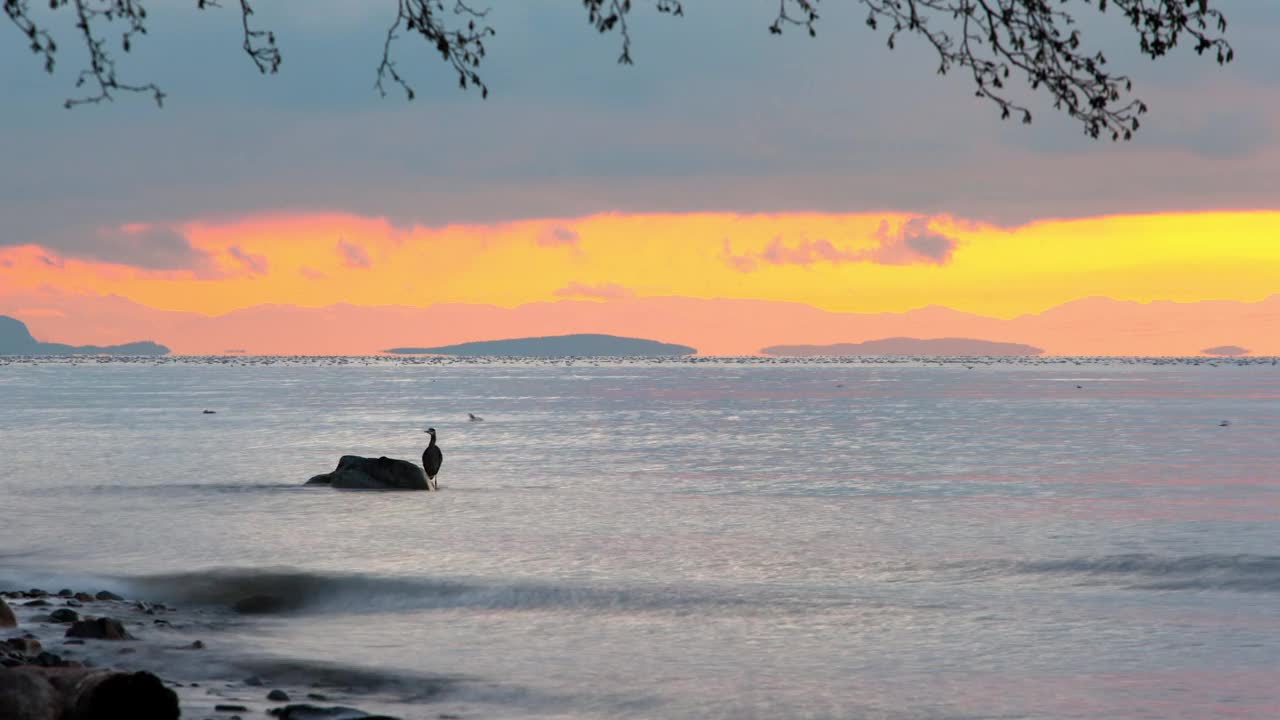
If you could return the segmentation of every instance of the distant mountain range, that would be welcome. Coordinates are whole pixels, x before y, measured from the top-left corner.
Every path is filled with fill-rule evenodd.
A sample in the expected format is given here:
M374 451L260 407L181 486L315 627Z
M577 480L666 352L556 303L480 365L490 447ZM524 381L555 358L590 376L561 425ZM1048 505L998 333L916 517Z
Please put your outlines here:
M978 338L992 342L1025 344L1044 349L1046 355L1127 355L1186 356L1247 347L1250 356L1280 356L1280 294L1253 302L1224 300L1135 302L1101 298L1079 299L1038 312L1008 318L985 316L932 305L902 312L863 313L830 311L799 303L744 299L671 297L634 297L607 301L565 300L508 307L447 302L426 307L332 305L321 307L258 305L214 316L151 308L119 296L78 294L46 289L0 292L0 313L23 319L39 337L75 338L81 342L109 345L138 337L154 337L183 354L222 354L230 347L251 354L302 354L329 355L375 353L416 338L429 338L432 348L497 338L516 338L596 333L633 338L656 338L694 348L703 355L753 355L765 347L857 343L888 338Z
M81 354L136 355L162 355L170 353L169 348L150 341L141 341L117 345L103 346L92 345L74 346L67 344L37 341L30 333L25 323L8 316L0 315L0 355L48 355Z
M472 342L428 348L410 347L391 348L384 352L399 354L425 354L467 356L583 357L588 356L679 356L697 353L694 347L659 342L645 339L624 337L602 334L568 334L570 335L519 338Z
M1024 344L964 338L947 338L923 339L904 337L894 337L857 343L841 343L826 345L783 345L766 347L761 350L762 354L780 356L870 356L891 355L914 356L1030 356L1043 354L1043 349Z

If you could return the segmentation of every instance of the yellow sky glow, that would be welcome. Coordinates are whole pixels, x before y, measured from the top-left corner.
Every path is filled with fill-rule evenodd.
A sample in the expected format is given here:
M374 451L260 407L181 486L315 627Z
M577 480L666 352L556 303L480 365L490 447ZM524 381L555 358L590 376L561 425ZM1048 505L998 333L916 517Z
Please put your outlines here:
M0 291L51 287L74 292L120 295L150 307L215 314L259 304L322 306L334 304L426 306L447 301L512 306L600 292L601 300L622 291L633 295L746 298L801 302L829 310L859 312L903 311L932 304L1006 319L1091 295L1138 301L1230 299L1254 302L1280 291L1280 211L1243 211L1120 216L1041 221L1012 229L942 216L927 218L927 233L955 241L948 257L887 253L885 243L901 242L908 216L897 214L602 214L579 218L529 220L502 224L399 228L382 219L337 214L267 215L226 222L192 222L178 228L211 261L200 269L158 271L64 257L32 245L0 251ZM361 250L369 262L342 252L344 242ZM235 255L266 263L263 273Z

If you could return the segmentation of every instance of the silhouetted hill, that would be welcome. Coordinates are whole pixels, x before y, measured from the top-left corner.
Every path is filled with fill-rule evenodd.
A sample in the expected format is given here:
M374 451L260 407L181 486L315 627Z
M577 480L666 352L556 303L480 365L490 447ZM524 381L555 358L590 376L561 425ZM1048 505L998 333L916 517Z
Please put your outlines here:
M102 346L91 345L75 346L60 343L40 342L33 337L24 323L12 317L0 315L0 355L46 355L79 354L146 355L164 355L170 352L167 347L150 341L134 342L120 345Z
M1236 345L1222 345L1203 349L1200 353L1208 355L1229 356L1241 356L1249 354L1251 351L1247 348Z
M385 352L399 354L427 354L450 355L555 357L578 356L674 356L697 353L695 348L643 339L600 334L571 334L558 336L521 338L473 342L430 348L403 347L390 349Z
M1039 355L1045 352L1040 348L1024 344L964 338L949 338L921 339L905 337L894 337L855 343L842 343L827 345L782 345L763 348L760 353L767 355L786 356L863 356L886 355L922 356L1020 356Z

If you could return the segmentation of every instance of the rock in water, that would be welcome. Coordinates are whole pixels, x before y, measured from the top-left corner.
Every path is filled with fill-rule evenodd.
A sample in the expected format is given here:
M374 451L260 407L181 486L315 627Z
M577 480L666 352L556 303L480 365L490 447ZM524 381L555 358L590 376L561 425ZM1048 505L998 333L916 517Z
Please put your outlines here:
M73 623L80 619L77 612L69 608L59 608L50 613L49 618L49 622L60 623Z
M292 704L287 706L272 708L267 713L283 720L397 720L389 716L381 715L373 715L355 708L341 706L321 707L308 704Z
M329 485L334 488L351 489L414 490L428 490L427 478L422 468L412 462L384 457L370 458L348 455L341 458L336 469L329 473L312 477L306 484L311 485Z
M17 627L17 620L11 609L4 600L3 598L0 598L0 628Z
M109 618L99 618L92 620L81 620L73 623L66 631L65 637L111 640L129 640L134 639L119 621Z

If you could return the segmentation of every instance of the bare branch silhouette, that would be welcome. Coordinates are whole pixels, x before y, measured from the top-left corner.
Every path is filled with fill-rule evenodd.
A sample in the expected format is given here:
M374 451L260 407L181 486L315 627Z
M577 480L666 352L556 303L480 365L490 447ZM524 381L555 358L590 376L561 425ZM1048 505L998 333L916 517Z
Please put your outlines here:
M1032 111L1011 93L1010 82L1018 75L1031 91L1048 93L1055 108L1080 122L1089 137L1131 138L1148 106L1133 95L1130 77L1111 70L1104 52L1087 48L1073 12L1086 9L1121 16L1137 35L1139 51L1154 60L1185 43L1199 54L1209 53L1220 65L1231 61L1235 54L1225 38L1226 18L1206 0L856 0L868 9L867 26L885 30L891 50L903 35L921 38L936 52L939 73L945 74L958 67L968 70L977 97L994 102L1003 118L1015 117L1031 123ZM474 8L465 0L396 0L397 14L386 32L381 59L377 66L375 88L385 97L388 83L399 86L411 100L416 92L393 58L394 44L403 35L417 35L455 71L461 89L478 88L484 98L490 91L478 71L495 28L488 24L488 10ZM129 52L136 37L147 33L144 0L47 0L51 13L67 9L75 15L77 35L89 54L88 66L78 74L76 87L91 86L92 94L66 101L67 106L111 100L117 91L150 93L158 105L166 96L155 83L133 84L120 81L103 26L119 22L122 50ZM591 26L599 33L617 32L622 40L618 63L632 65L632 36L628 21L634 0L581 0ZM49 72L53 71L58 47L50 30L35 19L30 0L3 0L4 11ZM240 0L244 49L261 73L277 73L283 59L274 32L252 25L253 0ZM778 12L767 28L772 35L797 26L815 37L820 0L778 0ZM648 0L659 13L683 16L683 0ZM196 0L197 9L220 7L218 0Z

